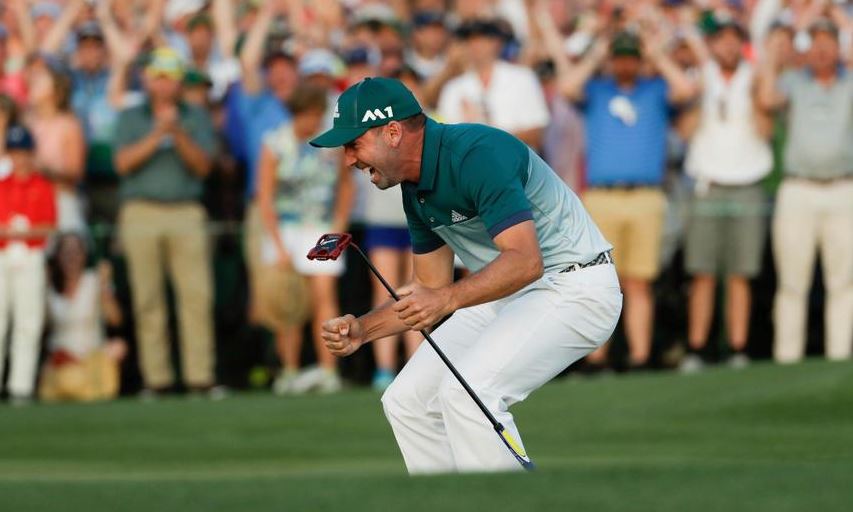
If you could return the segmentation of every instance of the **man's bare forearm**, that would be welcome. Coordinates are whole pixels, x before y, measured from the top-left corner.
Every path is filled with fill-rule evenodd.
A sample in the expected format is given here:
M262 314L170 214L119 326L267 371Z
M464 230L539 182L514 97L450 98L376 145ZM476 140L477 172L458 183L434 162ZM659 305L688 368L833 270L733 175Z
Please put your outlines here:
M411 329L399 319L397 313L390 308L395 303L394 298L393 298L359 318L363 329L365 342L367 342L402 333Z
M180 128L176 130L174 135L175 147L180 157L193 173L199 177L206 177L209 173L212 167L211 160L205 152L184 130Z
M516 292L542 276L543 268L541 258L533 258L517 250L505 250L494 260L479 271L450 285L453 310L459 309L497 300L508 296Z

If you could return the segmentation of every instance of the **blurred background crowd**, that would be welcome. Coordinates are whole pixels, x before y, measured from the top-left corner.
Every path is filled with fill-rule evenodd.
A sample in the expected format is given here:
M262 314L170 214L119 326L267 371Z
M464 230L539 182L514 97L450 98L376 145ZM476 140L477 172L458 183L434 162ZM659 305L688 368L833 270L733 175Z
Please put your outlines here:
M410 246L398 190L377 191L361 173L344 166L339 152L312 148L306 141L330 124L339 92L367 76L395 77L407 84L431 116L445 123L480 122L510 131L541 154L581 199L612 244L625 297L623 319L612 342L577 367L583 373L674 368L689 374L715 362L743 368L754 358L793 363L810 354L849 360L853 346L853 57L853 3L843 0L94 0L4 0L0 7L0 386L12 401L107 398L135 392L147 400L174 391L218 398L229 388L272 388L275 393L336 392L344 381L384 389L421 340L416 336L382 340L345 361L337 361L317 343L318 322L342 312L362 313L388 297L357 258L311 266L303 255L323 231L351 231L393 286L410 279Z

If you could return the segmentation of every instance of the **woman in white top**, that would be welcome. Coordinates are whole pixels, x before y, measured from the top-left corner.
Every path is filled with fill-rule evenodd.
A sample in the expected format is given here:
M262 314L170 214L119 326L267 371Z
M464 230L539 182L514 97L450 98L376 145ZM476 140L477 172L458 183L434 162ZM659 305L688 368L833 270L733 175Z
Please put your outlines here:
M49 355L42 372L39 394L42 400L92 400L112 398L117 395L119 382L119 364L127 351L123 340L116 338L106 339L106 326L117 327L122 323L122 312L112 290L111 268L107 262L102 262L96 270L87 268L86 241L77 233L66 233L58 236L54 255L49 262L50 284L48 295L48 314L50 329L48 345Z

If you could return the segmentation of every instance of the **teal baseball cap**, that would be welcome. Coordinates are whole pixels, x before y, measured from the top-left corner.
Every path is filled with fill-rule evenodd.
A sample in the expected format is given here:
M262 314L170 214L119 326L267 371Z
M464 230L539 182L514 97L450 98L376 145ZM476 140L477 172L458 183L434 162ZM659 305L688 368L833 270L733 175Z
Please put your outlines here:
M399 80L380 77L369 77L351 86L343 92L336 103L333 118L333 127L310 141L310 144L316 147L338 147L353 141L371 128L385 125L394 120L398 121L422 113L422 108L410 90Z

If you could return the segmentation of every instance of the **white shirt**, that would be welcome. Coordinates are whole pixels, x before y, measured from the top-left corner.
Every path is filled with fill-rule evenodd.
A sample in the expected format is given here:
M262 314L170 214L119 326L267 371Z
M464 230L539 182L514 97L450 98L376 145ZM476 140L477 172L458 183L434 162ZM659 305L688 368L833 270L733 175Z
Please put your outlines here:
M713 182L725 185L741 185L752 184L765 177L772 169L773 158L769 143L758 132L753 101L754 69L748 62L742 62L728 82L724 79L719 65L714 61L709 61L702 69L704 91L702 99L700 124L689 145L685 166L688 174L700 181Z
M440 120L447 123L480 122L510 132L546 127L549 121L549 114L541 85L533 71L528 68L501 61L496 61L488 87L484 87L476 71L469 71L450 81L444 86L439 97L437 113Z
M49 343L50 350L57 350L62 349L82 358L101 346L104 341L104 334L99 293L100 289L98 275L93 271L86 271L82 276L73 296L69 298L51 289L48 294L48 304L51 327Z

